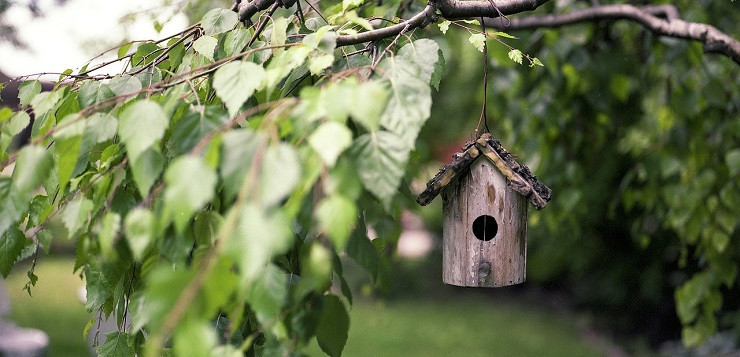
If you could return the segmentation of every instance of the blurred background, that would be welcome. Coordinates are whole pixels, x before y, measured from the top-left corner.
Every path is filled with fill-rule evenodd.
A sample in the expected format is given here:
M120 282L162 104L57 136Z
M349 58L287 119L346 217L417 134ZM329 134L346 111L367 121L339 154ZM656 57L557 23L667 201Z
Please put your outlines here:
M736 283L740 238L737 233L738 167L740 132L738 66L727 58L703 54L698 43L656 37L631 22L605 22L570 26L562 29L513 32L507 43L541 60L545 67L521 67L507 58L508 47L489 42L488 126L496 137L554 191L553 199L543 211L530 212L527 282L518 286L495 289L463 289L441 284L441 199L424 208L408 204L399 224L378 229L397 238L397 252L374 263L383 267L375 280L347 258L348 273L356 296L346 356L386 355L391 356L508 355L527 356L736 355L740 330L740 292ZM0 82L21 75L78 68L99 53L126 40L161 38L184 28L215 6L229 6L231 1L146 1L104 2L89 0L23 1L0 0ZM422 35L435 37L443 49L448 67L432 106L432 115L419 137L405 185L410 199L473 134L482 106L482 54L468 43L469 32L453 27L444 37L433 24ZM41 258L35 272L40 277L31 297L25 291L27 265L17 265L5 283L12 307L8 319L19 325L42 329L51 336L50 356L79 356L88 352L81 332L90 319L78 292L85 284L73 274L74 242L56 242L51 255ZM706 268L735 270L732 283L719 289L723 306L716 313L718 333L702 347L688 350L680 346L681 326L676 310L675 289ZM736 38L740 37L738 3L723 0L675 1L685 20L710 23ZM539 13L586 7L591 3L563 0L549 2ZM727 236L719 257L708 257L704 245L723 239L717 231ZM2 105L13 105L12 85L3 90ZM308 353L321 354L316 346Z

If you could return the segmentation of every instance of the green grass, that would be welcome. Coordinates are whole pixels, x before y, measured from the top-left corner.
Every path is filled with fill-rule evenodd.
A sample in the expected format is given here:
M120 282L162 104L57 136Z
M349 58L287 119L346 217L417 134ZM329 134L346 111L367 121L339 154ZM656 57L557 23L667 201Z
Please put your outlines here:
M46 332L50 337L49 356L83 356L87 354L86 343L82 335L83 330L89 319L83 303L78 299L77 290L84 284L78 276L73 274L73 261L47 258L40 261L36 268L35 272L39 279L32 291L33 296L29 296L27 292L22 290L28 279L26 275L27 266L16 266L5 282L12 304L11 320L19 326L38 328Z
M585 343L580 335L573 315L552 313L539 308L480 295L470 291L458 291L454 298L409 300L390 302L359 302L352 308L349 338L344 355L349 356L520 356L600 356L603 352ZM72 272L73 262L66 260L46 258L35 268L40 280L33 290L33 298L21 290L27 280L25 267L17 267L6 281L12 302L12 318L18 325L42 329L49 334L51 342L49 356L86 356L86 344L82 337L82 331L89 318L82 303L77 299L77 289L84 284ZM322 354L315 340L306 353L318 356Z
M535 308L509 303L494 302L489 298L466 295L454 300L405 301L394 303L361 303L354 306L351 315L349 339L344 351L346 356L477 356L600 356L603 352L586 344L578 334L575 322L565 317L555 316ZM320 355L320 350L314 341L309 352L313 355Z

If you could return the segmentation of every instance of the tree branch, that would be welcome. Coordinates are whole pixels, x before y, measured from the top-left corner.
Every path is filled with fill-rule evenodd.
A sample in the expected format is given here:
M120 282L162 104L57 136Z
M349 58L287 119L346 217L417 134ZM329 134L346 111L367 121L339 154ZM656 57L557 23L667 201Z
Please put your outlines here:
M406 31L425 26L436 20L436 10L438 9L442 16L448 19L475 17L488 17L492 18L499 15L491 1L487 0L477 1L443 0L439 0L435 2L431 1L422 11L406 21L387 27L364 32L354 35L346 35L337 37L337 46L343 46L379 40L385 38L396 36L406 29ZM502 14L507 15L533 10L550 0L504 0L495 2Z
M691 22L679 19L679 15L675 6L669 5L637 7L630 5L605 5L571 12L566 14L546 15L537 15L511 19L511 23L504 27L500 19L485 19L486 25L500 29L509 30L544 28L554 28L577 23L605 20L629 20L639 23L652 32L658 35L695 40L703 43L705 52L723 54L740 65L740 42L711 25Z

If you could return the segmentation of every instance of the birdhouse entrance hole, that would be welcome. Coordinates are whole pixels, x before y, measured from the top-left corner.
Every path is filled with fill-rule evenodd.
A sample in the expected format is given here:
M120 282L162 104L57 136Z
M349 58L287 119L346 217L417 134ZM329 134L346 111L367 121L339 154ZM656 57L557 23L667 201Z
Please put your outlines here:
M475 219L472 225L473 235L478 239L484 241L488 241L492 239L496 236L498 229L498 224L494 217L487 215L481 215Z

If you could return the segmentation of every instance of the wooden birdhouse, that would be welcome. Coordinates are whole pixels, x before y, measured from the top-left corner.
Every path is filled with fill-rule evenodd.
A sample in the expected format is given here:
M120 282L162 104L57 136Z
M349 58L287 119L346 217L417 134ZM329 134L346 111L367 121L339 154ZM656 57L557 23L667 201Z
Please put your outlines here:
M450 164L443 166L418 197L417 202L422 205L426 205L441 192L443 201L443 282L451 285L475 287L499 287L522 283L526 280L527 224L527 200L538 210L544 207L551 197L551 190L536 179L527 167L518 163L489 133L484 133L476 141L467 143Z

